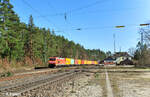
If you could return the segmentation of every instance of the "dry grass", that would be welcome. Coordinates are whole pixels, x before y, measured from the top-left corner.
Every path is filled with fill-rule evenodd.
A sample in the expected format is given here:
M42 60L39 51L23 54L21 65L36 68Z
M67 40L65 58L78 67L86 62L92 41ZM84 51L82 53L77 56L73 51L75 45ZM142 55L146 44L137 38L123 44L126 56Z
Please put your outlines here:
M34 65L26 64L23 63L25 62L21 62L13 61L9 62L8 59L2 59L4 60L0 59L0 73L13 72L20 70L19 71L24 70L28 69L27 70L35 68L34 67Z

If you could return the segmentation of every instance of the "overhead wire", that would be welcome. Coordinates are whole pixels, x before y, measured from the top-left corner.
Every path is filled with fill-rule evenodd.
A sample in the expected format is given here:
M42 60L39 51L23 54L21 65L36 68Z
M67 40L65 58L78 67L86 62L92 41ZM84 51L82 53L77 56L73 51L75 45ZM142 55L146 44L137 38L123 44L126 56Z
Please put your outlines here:
M47 3L49 6L47 7L52 8L56 13L56 9L55 8L49 0L47 2Z
M75 12L80 11L84 9L86 9L93 6L97 5L101 3L103 3L107 1L110 1L108 0L98 0L94 2L83 6L78 8L73 9L69 11L63 12L65 13L60 13L60 15L64 15L65 19L67 24L71 25L73 24L71 22L67 21L66 17L67 19L68 17L66 16L69 16L67 15ZM81 28L76 28L73 30L77 30ZM74 26L72 26L72 27L73 27Z
M62 32L65 33L65 32L61 30L57 27L55 23L54 23L44 16L36 9L31 6L26 0L22 0L24 3L25 4L29 7L35 12L38 14L40 15L38 16L40 16L45 20L51 24L53 24L55 28L59 30L58 32ZM56 30L55 32L57 32Z
M107 10L103 9L102 11L102 9L89 11L85 11L80 13L75 14L77 15L81 15L90 14L97 13L101 13L114 12L121 12L119 11L123 12L121 11L134 10L139 8L123 8L121 9L115 9Z
M47 1L47 3L49 6L47 7L52 8L57 14L57 11L55 7L54 7L50 1ZM69 32L67 33L66 33L69 38L71 38L71 36ZM63 18L65 18L66 21L67 19L67 15ZM54 31L57 32L58 32L58 33L62 31L57 30L59 31Z
M122 29L120 28L116 28L116 26L101 26L97 27L88 27L82 28L82 30L86 30L95 29L102 29L109 28ZM127 27L132 27L139 26L141 25L132 24L128 24L130 25L122 25L126 27L121 28L123 29Z
M100 3L102 3L107 0L98 0L95 2L84 6L71 10L64 13L60 13L58 14L58 13L54 15L64 15L65 15L65 19L66 21L66 16L67 18L66 14L71 13L82 10L83 9L88 8L92 6L96 5ZM94 29L100 29L109 28L113 28L113 26L106 26L108 27L104 26L106 27L92 27L80 28L76 28L73 30L80 30L78 29L82 30L83 28L83 30ZM76 14L80 14L91 13L98 13L99 11L102 12L103 11L104 13L104 10L94 10L96 11L91 11L79 13ZM124 9L110 10L109 9L110 12L115 11L129 10L133 10L138 8L124 8ZM71 23L67 21L65 22L68 23L70 26L71 24ZM130 26L135 26L135 24L130 24ZM106 11L105 10L105 12L106 12ZM108 12L108 11L107 10L107 12ZM49 16L49 15L48 14L48 16ZM136 26L137 26L137 25L136 24ZM72 27L73 27L73 26L72 25Z
M35 12L40 15L40 17L44 18L46 21L51 22L50 20L45 17L37 10L30 5L26 0L22 0L24 3L25 4L29 7Z
M71 10L58 13L47 15L44 16L63 16L65 14L69 14L80 11L84 9L86 9L93 6L97 5L101 3L103 3L107 1L110 1L108 0L98 0L90 4L82 6L83 7L76 8ZM40 17L39 15L38 17Z
M47 18L44 16L37 10L30 5L26 0L21 0L34 11L38 14L44 19L50 23L51 23L57 28L55 24ZM70 12L70 13L73 12L83 9L90 7L103 2L107 0L99 0L95 2L85 6L78 8L72 10L67 12L67 13ZM102 26L104 27L101 26L99 27L86 27L84 28L80 27L71 29L74 30L80 30L78 29L83 30L96 29L100 29L111 28L115 28L115 26ZM127 26L139 26L135 24L130 24L128 25L124 25ZM65 34L65 32L58 29L58 30L54 32L64 32ZM64 13L60 13L63 14L64 16ZM49 2L48 2L49 4L51 3ZM70 24L69 21L68 23ZM130 7L129 9L131 9ZM52 5L51 4L51 6L52 6ZM53 8L54 8L54 7L53 6ZM126 10L126 9L125 8L125 10Z
M100 26L86 27L81 27L69 29L67 30L77 30L75 31L79 30L77 31L87 30L91 30L96 29L94 30L103 29L113 28L116 29L123 29L127 27L140 27L140 25L134 24L127 24L122 26L125 26L121 28L117 28L116 26Z
M119 11L117 12L121 11L134 10L139 8L123 8L121 9L116 9L112 10L111 8L111 10L107 10L103 9L102 11L102 9L89 11L85 11L78 13L74 14L77 15L82 15L89 14L98 13L102 13L106 12L104 13L111 12L115 12ZM65 16L63 15L68 13L56 13L54 14L50 14L44 15L45 17L54 16ZM40 18L40 16L37 16L37 18ZM70 13L73 14L75 13Z
M71 11L65 12L67 13L71 13L83 10L84 9L97 5L101 3L103 3L109 0L98 0L92 3L78 8L70 10Z
M67 13L62 13L62 15L64 15L65 24L66 23L70 25L72 25L68 20L68 18ZM48 2L47 0L47 5L48 3L50 9L51 7L54 11L55 9L56 14L57 13L56 9L49 0ZM67 33L69 38L71 38L71 33L67 32L69 33ZM59 30L55 32L61 32ZM67 26L66 25L66 27L67 27Z

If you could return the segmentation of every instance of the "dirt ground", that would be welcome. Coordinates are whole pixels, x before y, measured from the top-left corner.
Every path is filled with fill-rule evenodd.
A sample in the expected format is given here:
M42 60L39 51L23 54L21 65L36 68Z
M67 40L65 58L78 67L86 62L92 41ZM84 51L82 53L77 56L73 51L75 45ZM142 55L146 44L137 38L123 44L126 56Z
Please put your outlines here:
M118 78L116 80L116 84L118 88L119 92L119 96L122 97L150 97L150 73L128 73L126 74L118 74Z

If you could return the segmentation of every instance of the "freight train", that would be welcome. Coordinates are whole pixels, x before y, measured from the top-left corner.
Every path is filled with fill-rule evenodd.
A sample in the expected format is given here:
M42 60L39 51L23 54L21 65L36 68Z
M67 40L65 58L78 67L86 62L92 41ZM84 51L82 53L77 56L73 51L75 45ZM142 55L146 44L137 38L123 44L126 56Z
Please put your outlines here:
M54 57L50 57L49 60L49 67L52 68L62 66L69 66L82 65L96 65L99 63L96 61L84 60L78 59L66 58Z

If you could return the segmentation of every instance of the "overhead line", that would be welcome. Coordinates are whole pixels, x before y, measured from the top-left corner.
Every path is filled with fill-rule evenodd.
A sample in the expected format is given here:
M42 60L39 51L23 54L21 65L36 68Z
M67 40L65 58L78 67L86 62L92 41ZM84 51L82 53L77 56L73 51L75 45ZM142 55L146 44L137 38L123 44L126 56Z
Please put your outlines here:
M63 31L59 30L57 26L55 25L57 24L55 24L44 16L37 10L30 5L26 0L22 0L25 4L38 14L44 19L48 22L53 24L55 27L56 28L60 31L58 32L61 32L66 33Z
M98 0L90 4L86 5L82 7L76 8L69 11L57 13L49 15L45 15L48 16L63 16L65 13L68 14L75 12L80 11L87 8L97 5L100 3L102 3L107 1L109 0Z
M67 14L65 13L60 13L63 15L66 15L66 17L64 16L64 18L67 24L72 25L71 23L67 21ZM57 12L55 8L53 7L55 6L51 6L53 5L49 2L51 1L47 1L50 6L56 11L54 12ZM70 36L68 37L71 37L70 33L66 33ZM61 31L57 31L55 32L59 32ZM49 8L50 8L50 7L49 6Z
M45 17L37 10L30 5L26 0L22 0L25 4L38 14L47 21L50 22L52 22L50 20Z
M47 3L49 6L48 7L53 9L53 11L54 9L56 13L57 13L56 9L49 0L47 2Z
M108 12L112 12L123 11L130 10L139 9L137 8L124 8L124 9L110 10L100 10L102 9L98 10L88 11L84 12L86 11L80 13L76 13L76 15L83 15L87 14L91 13L89 14L93 13L97 13ZM52 16L63 16L65 14L63 13L57 13L53 14L49 14L45 15L45 17ZM40 16L36 16L39 17L40 19Z
M133 10L138 8L125 8L123 9L119 9L115 10L117 9L113 10L103 10L101 9L97 10L89 11L78 13L76 14L79 15L83 15L89 13L87 14L91 13L89 14L94 13L109 12L115 12L120 11Z
M99 4L100 3L102 3L107 1L109 0L97 0L96 2L89 4L79 8L77 8L67 12L65 13L70 13L78 11L91 7Z
M67 29L70 30L76 30L80 31L84 30L97 29L102 29L111 28L115 28L115 30L117 26L98 26L100 27L97 26L93 27L95 26L91 27L75 27L77 28L73 27L72 29ZM128 25L123 25L123 28L128 27L132 27L130 26L134 27L132 26L136 27L134 26L139 26L141 25L133 24L126 24Z

